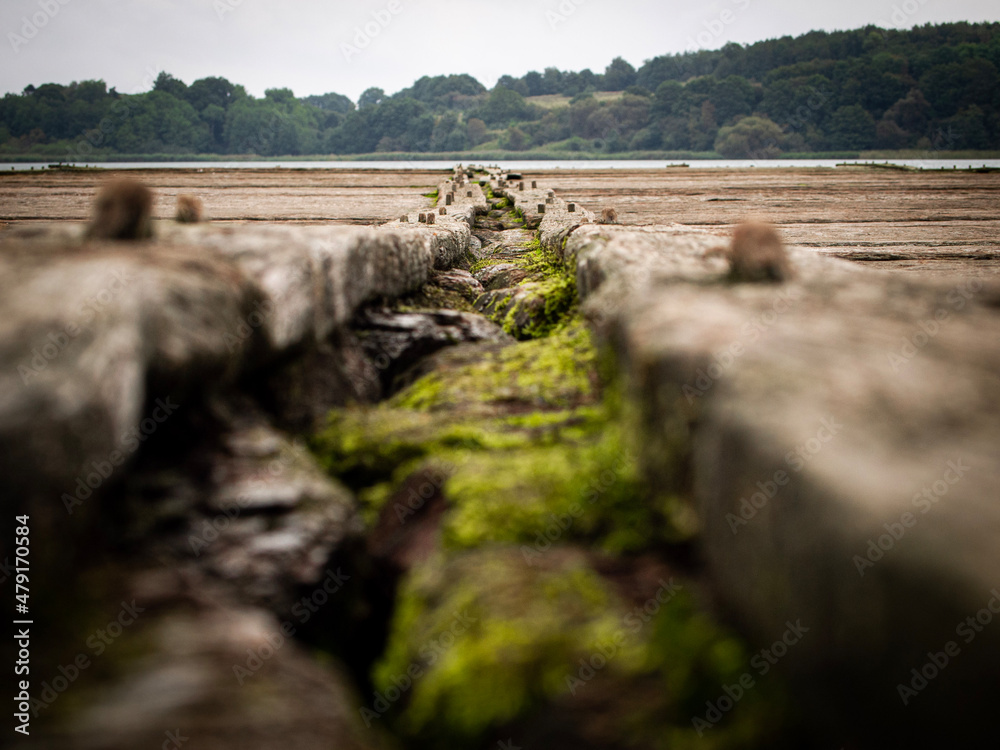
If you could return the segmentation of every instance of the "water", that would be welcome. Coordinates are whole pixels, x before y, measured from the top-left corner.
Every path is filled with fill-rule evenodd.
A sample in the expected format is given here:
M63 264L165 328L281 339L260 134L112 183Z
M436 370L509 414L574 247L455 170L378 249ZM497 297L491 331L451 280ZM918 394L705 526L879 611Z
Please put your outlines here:
M99 166L103 168L128 170L141 169L294 169L393 170L406 169L429 170L449 170L459 163L476 164L474 160L458 161L261 161L138 162L70 163L76 166ZM530 161L511 160L488 163L509 171L620 169L662 169L677 162L662 160L556 160ZM726 168L834 167L841 163L864 164L866 160L822 159L776 159L772 160L692 160L687 162L691 168ZM1000 168L1000 159L892 159L877 162L929 169L960 169L987 167ZM45 169L51 162L19 163L0 163L0 171L17 171Z

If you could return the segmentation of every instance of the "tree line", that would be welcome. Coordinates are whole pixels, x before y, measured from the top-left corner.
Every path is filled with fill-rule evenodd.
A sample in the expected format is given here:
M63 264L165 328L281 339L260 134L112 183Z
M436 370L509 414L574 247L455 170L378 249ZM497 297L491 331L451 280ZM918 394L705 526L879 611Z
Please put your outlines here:
M470 75L425 77L393 95L371 87L355 102L337 93L297 98L290 89L268 89L262 99L249 95L243 87L218 76L186 83L162 72L149 92L125 96L98 80L33 86L0 99L0 153L84 160L114 155L216 154L274 156L386 153L453 153L478 149L590 153L665 152L716 153L729 157L767 158L790 153L846 152L876 149L1000 150L1000 23L951 23L891 31L872 26L851 31L823 32L653 58L637 69L618 57L601 73L548 69L518 77L502 76L491 91Z

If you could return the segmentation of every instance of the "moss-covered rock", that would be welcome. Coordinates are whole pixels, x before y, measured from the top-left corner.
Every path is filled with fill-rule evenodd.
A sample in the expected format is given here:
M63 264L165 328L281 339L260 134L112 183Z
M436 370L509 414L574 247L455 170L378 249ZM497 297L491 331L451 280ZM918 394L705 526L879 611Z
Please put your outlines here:
M485 256L472 265L472 272L488 290L475 301L476 309L502 326L506 332L522 340L545 337L573 312L577 303L575 271L561 261L558 255L542 249L536 236L526 239L526 233L520 231L499 233Z
M462 361L473 350L479 358L453 367L442 366L379 407L340 410L331 414L327 428L313 439L313 446L327 470L359 491L369 523L410 475L429 470L447 477L442 489L449 508L443 519L443 541L447 547L470 548L488 542L517 542L536 552L545 551L557 538L589 540L610 551L638 550L683 536L683 505L674 497L651 499L638 480L634 448L625 438L613 399L599 398L594 351L585 328L575 323L546 339L513 346L456 349L443 359Z
M446 563L435 559L413 571L403 584L387 652L373 673L376 688L386 690L415 663L425 673L417 679L400 715L402 726L412 734L429 733L442 736L473 737L490 727L509 722L539 703L566 691L566 680L577 658L586 658L599 641L610 641L618 624L614 615L613 594L577 553L560 552L547 559L545 566L529 566L514 549L487 549L456 556ZM624 661L636 666L636 644L628 638Z
M575 282L570 278L560 275L552 275L523 282L512 288L489 291L476 300L475 306L477 310L501 325L506 332L521 340L540 338L550 333L576 304Z
M740 748L761 746L781 723L781 701L775 699L778 682L763 679L708 729L692 720L749 671L749 655L740 642L696 609L688 590L690 585L673 577L659 580L659 588L638 606L623 599L611 584L592 569L583 553L569 549L554 550L538 561L529 562L514 548L492 547L425 562L408 576L402 584L388 647L374 671L375 700L396 696L388 717L399 731L430 747L484 747L498 738L537 736L556 716L561 744L587 747Z
M545 339L517 345L488 345L477 347L458 347L435 358L433 371L396 396L389 404L394 407L431 411L452 410L466 415L565 409L596 403L600 387L595 369L596 355L587 330L580 322L572 322Z

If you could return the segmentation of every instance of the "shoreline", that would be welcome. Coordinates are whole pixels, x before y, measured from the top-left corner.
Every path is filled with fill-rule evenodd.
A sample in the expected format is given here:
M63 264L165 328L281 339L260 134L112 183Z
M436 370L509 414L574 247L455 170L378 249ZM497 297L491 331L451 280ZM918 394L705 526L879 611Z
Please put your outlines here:
M764 164L771 162L832 160L851 161L895 161L1000 160L1000 151L947 151L925 150L889 151L846 151L790 153L771 159L730 159L713 152L660 151L642 152L623 152L618 154L579 152L522 152L497 150L488 152L455 152L421 153L396 152L330 155L321 154L270 156L243 154L108 154L86 158L71 158L78 155L26 154L0 154L0 165L33 163L56 164L174 163L181 162L217 163L276 162L338 162L345 163L368 162L436 162L440 161L478 163L485 161L542 162L555 161L633 162L656 161L681 162L722 162Z

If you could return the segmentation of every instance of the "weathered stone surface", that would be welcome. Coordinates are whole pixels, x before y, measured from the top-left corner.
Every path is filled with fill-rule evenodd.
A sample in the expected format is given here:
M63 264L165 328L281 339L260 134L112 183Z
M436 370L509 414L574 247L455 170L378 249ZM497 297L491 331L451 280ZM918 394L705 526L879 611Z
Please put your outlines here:
M37 241L3 244L0 254L0 353L7 366L0 374L0 444L6 449L0 470L20 490L58 497L93 460L103 459L120 446L127 431L138 425L145 400L214 388L231 381L246 368L296 348L314 346L345 326L363 301L398 296L422 285L434 265L465 249L469 237L467 224L454 222L463 229L381 231L339 227L225 227L206 225L174 225L160 232L160 241L139 249L93 245L58 248L36 227Z
M267 368L249 373L242 383L274 417L278 426L294 433L308 432L320 425L329 409L351 402L370 403L377 401L382 393L378 367L368 359L355 334L348 329L341 329L312 347L299 351Z
M632 289L641 286L652 278L666 280L707 281L720 280L729 268L721 253L713 254L711 250L725 247L724 239L710 233L681 227L650 227L630 228L592 225L576 229L567 245L558 251L564 261L576 267L578 293L583 300L592 295L611 277L619 288L616 292L604 295L602 302L612 304L626 300Z
M435 273L430 281L445 290L458 292L470 301L474 301L476 297L484 292L484 287L469 271L457 269Z
M259 290L229 264L217 258L197 256L188 251L165 249L156 253L94 246L87 250L46 252L32 246L3 246L0 256L0 393L0 473L15 497L56 502L62 493L73 491L77 477L86 477L94 461L108 462L113 452L131 456L129 433L139 430L147 400L172 398L178 402L207 383L230 383L246 363L247 348L228 341L263 300Z
M981 734L993 677L1000 668L1000 628L983 628L971 643L963 639L962 624L992 603L999 610L1000 553L995 540L1000 524L995 488L1000 485L1000 289L958 279L933 283L868 271L792 248L793 283L767 286L723 283L725 264L710 251L718 241L702 233L649 229L641 233L603 227L578 230L568 242L566 254L577 259L580 291L599 330L616 351L639 410L644 462L651 485L692 498L712 576L723 598L762 645L780 638L788 620L810 629L783 661L782 669L797 679L806 701L840 712L837 719L868 737L933 735L938 738ZM926 691L903 702L899 689L951 639L962 650Z
M536 188L522 190L505 186L501 187L496 175L492 175L494 193L505 197L523 214L526 228L539 230L539 239L543 247L554 249L561 247L563 240L571 234L578 226L594 222L594 215L586 210L569 211L567 203L561 198L554 195L554 191Z
M379 395L377 376L346 326L361 305L373 299L390 299L420 288L435 269L465 255L470 234L466 223L425 229L365 229L326 227L246 227L161 224L156 239L141 245L86 243L72 227L33 227L30 232L6 233L0 242L0 474L6 513L30 513L34 538L47 540L31 559L40 612L56 611L51 591L68 590L61 603L68 611L90 611L93 596L79 577L95 562L120 553L119 545L136 547L171 570L191 570L239 605L288 612L297 592L319 582L332 558L347 559L342 547L358 530L353 497L316 468L309 454L274 430L257 405L266 406L286 428L309 429L319 414L349 398ZM227 732L253 746L267 746L276 736L305 748L319 745L313 734L337 743L338 734L329 716L350 711L330 690L315 689L301 709L286 713L306 729L286 731L283 717L259 710L250 691L232 691L215 676L190 688L189 698L208 706L205 746L226 746L213 732ZM117 712L118 698L105 700L81 689L68 724L68 747L130 747L165 729L147 722L187 720L194 730L203 715L153 706L138 724ZM148 661L130 664L116 692L159 679ZM33 644L38 665L54 673L59 643L41 636ZM188 650L204 650L215 661L216 643L192 635ZM149 658L169 666L178 652L156 645ZM245 420L214 413L218 402L243 411ZM78 711L94 702L101 706L92 725ZM296 692L290 679L275 688L282 700ZM100 738L91 731L104 719L116 722ZM224 678L231 681L233 661L227 654ZM122 582L109 576L104 585L115 589ZM265 699L281 713L281 700Z
M452 178L440 183L438 190L439 205L445 206L445 196L455 190L453 203L447 205L447 214L436 216L434 228L417 226L410 229L418 236L426 237L434 249L434 268L438 270L447 270L458 264L470 249L471 235L471 228L474 223L476 214L487 210L486 198L477 184L456 188ZM406 223L396 221L383 225L380 229L395 232L410 226ZM417 214L408 214L409 222L416 221ZM471 192L473 196L467 196L466 192Z
M296 345L323 339L335 329L345 326L361 303L377 297L394 297L417 287L427 279L432 265L451 257L452 249L444 246L460 244L449 231L436 236L427 230L402 227L393 232L348 227L325 227L247 226L233 227L175 225L162 236L185 245L207 248L234 261L241 271L256 282L275 306L261 326L272 347L279 352Z
M486 290L506 289L515 285L526 278L528 274L527 270L519 266L509 263L499 263L492 265L486 266L476 272L475 277Z
M167 566L196 567L201 577L223 584L230 598L243 605L258 606L287 617L299 588L316 585L327 573L326 567L346 540L361 534L354 496L320 469L307 449L271 427L265 417L247 401L240 403L211 405L212 423L204 425L202 436L167 457L143 456L135 474L126 480L124 490L129 539L142 540L143 554ZM190 470L201 464L202 472Z
M429 312L397 313L389 311L366 310L358 316L355 325L368 358L379 368L384 386L390 390L394 379L422 359L445 347L463 343L509 341L510 337L495 323L479 315L446 310Z
M118 649L129 647L134 658L120 662L115 680L77 696L75 713L50 735L33 732L33 746L54 750L132 750L139 747L178 747L209 750L244 748L312 750L332 746L354 750L384 747L377 730L362 726L346 678L336 671L319 665L287 635L296 630L294 621L281 621L258 610L249 610L206 601L197 607L140 615L139 623L124 635L129 644L114 644Z

